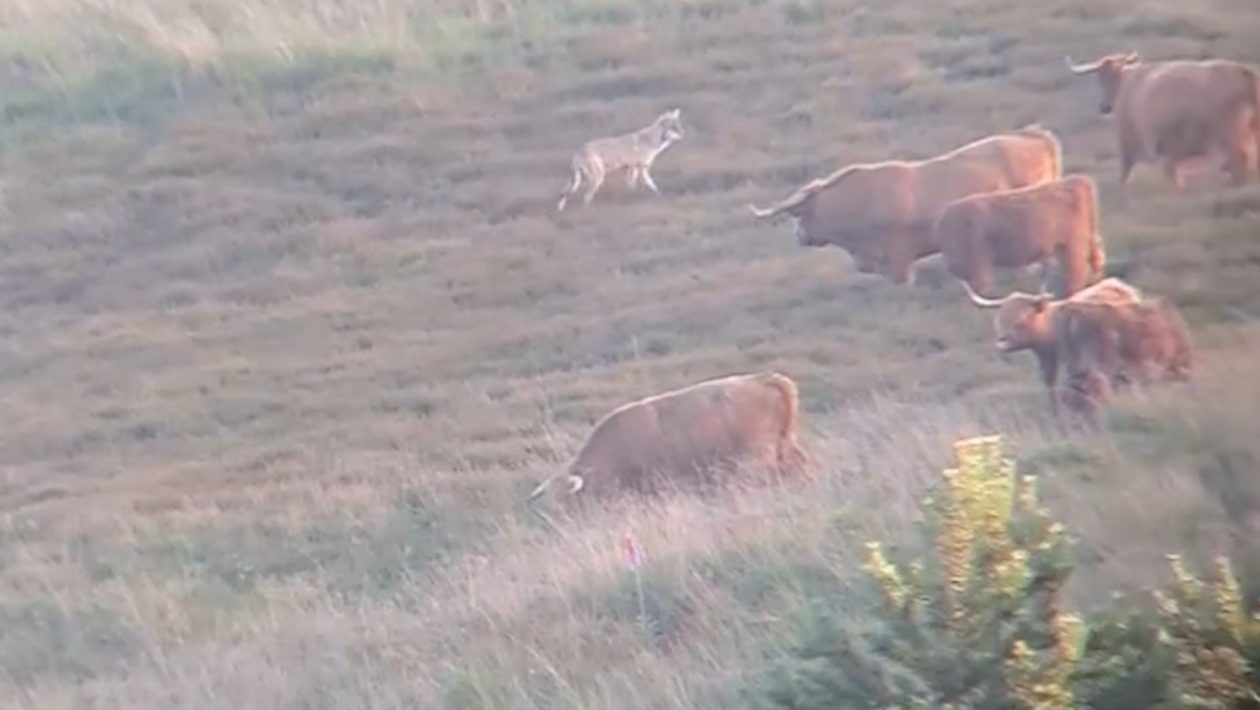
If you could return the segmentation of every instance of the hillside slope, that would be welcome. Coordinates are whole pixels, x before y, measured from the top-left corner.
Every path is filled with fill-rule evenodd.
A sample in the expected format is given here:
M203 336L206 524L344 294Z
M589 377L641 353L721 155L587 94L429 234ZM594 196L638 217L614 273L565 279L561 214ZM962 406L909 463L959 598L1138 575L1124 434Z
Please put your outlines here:
M1061 60L1135 48L1149 58L1219 55L1260 63L1260 14L1244 2L1061 0L1043 6L968 0L951 9L912 0L795 2L525 3L500 27L447 36L440 61L404 43L300 55L289 64L250 54L211 71L139 61L42 95L38 75L8 70L0 194L0 401L10 416L0 435L0 626L20 630L0 641L0 694L22 706L54 707L121 699L128 707L262 705L514 707L719 707L729 679L756 664L818 579L849 578L849 544L900 529L954 436L996 429L1014 438L1084 541L1099 589L1146 583L1169 547L1254 555L1243 541L1256 520L1220 483L1257 462L1255 319L1260 313L1260 185L1225 189L1203 174L1186 194L1173 194L1156 169L1141 168L1126 200L1118 194L1112 123L1097 113L1094 82L1070 77ZM933 155L976 137L1038 121L1061 135L1067 168L1099 179L1109 256L1131 263L1134 284L1177 301L1192 325L1204 373L1201 387L1122 403L1105 434L1089 436L1052 427L1029 359L995 354L988 322L934 262L922 263L913 288L858 275L840 250L801 250L787 225L755 223L746 212L850 161ZM720 507L687 500L590 525L564 542L538 527L519 504L525 491L567 459L596 416L621 401L707 377L759 367L775 367L799 380L811 443L828 465L815 489L740 494ZM678 106L689 133L653 169L664 196L605 189L591 208L554 213L572 150L586 138L631 130ZM637 530L661 562L658 636L644 643L624 595L614 543L622 531ZM17 34L59 31L63 17L28 14L5 28L6 57L28 56Z

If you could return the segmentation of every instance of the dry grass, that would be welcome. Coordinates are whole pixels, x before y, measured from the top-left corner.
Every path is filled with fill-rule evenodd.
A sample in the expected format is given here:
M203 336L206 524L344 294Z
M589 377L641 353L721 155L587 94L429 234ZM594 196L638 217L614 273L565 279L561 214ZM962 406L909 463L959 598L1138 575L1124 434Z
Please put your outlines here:
M1116 0L1061 0L1048 8L969 0L954 10L903 0L864 10L848 2L516 2L511 18L487 24L432 2L57 2L0 6L0 306L0 523L0 702L15 707L733 707L812 603L847 609L863 602L854 556L867 536L900 540L956 436L1000 431L1080 542L1079 605L1160 580L1164 552L1233 553L1251 583L1260 578L1256 517L1260 191L1214 187L1206 174L1190 194L1172 195L1155 171L1143 169L1126 204L1118 200L1111 124L1095 114L1095 87L1068 78L1060 61L1133 46L1149 56L1220 54L1259 62L1260 17L1244 3L1145 2L1141 15ZM1100 179L1109 255L1134 262L1133 282L1182 306L1202 355L1200 383L1122 401L1102 434L1060 431L1047 420L1031 360L994 354L987 323L935 263L925 263L913 289L857 276L841 252L799 250L786 227L752 223L744 209L850 160L923 155L1035 119L1062 135L1068 167ZM824 469L804 488L758 489L610 514L555 536L522 507L524 492L566 460L599 414L623 400L717 374L774 366L800 381L811 444ZM570 149L589 136L632 129L671 105L681 105L689 139L663 155L654 173L666 197L607 192L593 209L553 214ZM632 581L617 550L627 531L643 543L650 630L640 628Z

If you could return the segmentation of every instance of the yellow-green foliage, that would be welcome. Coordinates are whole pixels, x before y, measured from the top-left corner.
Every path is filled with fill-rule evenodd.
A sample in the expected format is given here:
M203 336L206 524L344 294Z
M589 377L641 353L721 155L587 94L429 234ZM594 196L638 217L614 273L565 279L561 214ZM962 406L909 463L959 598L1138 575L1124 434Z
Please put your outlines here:
M1260 646L1260 619L1248 617L1243 609L1240 587L1225 558L1217 558L1215 579L1206 583L1187 572L1178 555L1169 555L1170 563L1175 580L1168 592L1155 591L1154 595L1160 624L1160 639L1171 657L1172 667L1171 691L1176 706L1187 708L1231 708L1260 706L1260 700L1252 673L1253 669L1246 656L1249 649L1253 655Z
M904 565L891 563L879 542L869 542L866 567L879 590L879 627L863 639L822 633L806 642L804 654L812 663L826 656L835 663L826 670L802 668L796 676L781 676L770 694L774 703L787 707L824 707L842 699L850 707L1076 708L1070 678L1081 655L1085 638L1080 620L1064 611L1060 597L1071 568L1064 530L1039 507L1032 477L1017 477L1013 461L1003 456L998 436L963 440L954 445L958 466L945 471L943 483L927 502L928 516L923 547L933 553Z
M1072 708L1073 699L1067 680L1079 656L1083 634L1079 620L1063 612L1058 597L1071 567L1066 562L1066 540L1061 526L1051 521L1038 504L1032 477L1017 478L1014 462L1002 455L1000 436L965 439L955 444L957 467L946 470L940 493L927 501L932 515L929 526L935 556L936 573L903 575L886 559L878 543L871 543L868 568L877 580L890 611L917 627L914 636L934 635L933 645L943 644L953 650L940 659L974 660L976 666L954 675L968 680L940 698L942 702L954 702L952 695L1009 696L1018 708ZM983 666L999 660L1002 674L988 674ZM931 564L918 563L915 568L932 570ZM950 668L938 669L947 678ZM918 661L932 663L927 656Z
M1155 592L1155 615L1136 605L1121 605L1085 620L1065 610L1062 591L1072 568L1065 531L1038 503L1034 479L1017 475L1013 461L1003 456L999 436L962 440L955 445L957 467L946 470L937 492L928 499L923 558L901 566L891 561L879 542L869 542L866 568L877 588L876 627L865 634L817 623L795 656L806 663L782 670L767 695L775 706L801 709L842 706L860 708L985 708L1053 710L1075 708L1226 709L1259 707L1252 660L1260 654L1260 619L1245 614L1242 591L1225 558L1218 558L1215 578L1205 584L1187 572L1177 556L1171 556L1174 583L1167 592Z

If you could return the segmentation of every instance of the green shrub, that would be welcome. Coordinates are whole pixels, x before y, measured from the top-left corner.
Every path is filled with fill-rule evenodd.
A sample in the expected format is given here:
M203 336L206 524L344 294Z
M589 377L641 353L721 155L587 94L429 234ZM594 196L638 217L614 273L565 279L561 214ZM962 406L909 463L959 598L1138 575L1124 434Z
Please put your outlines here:
M788 658L774 670L762 696L771 706L799 710L824 707L1017 709L1094 708L1258 708L1256 661L1260 659L1260 621L1245 616L1240 588L1224 558L1218 559L1216 577L1206 584L1193 577L1172 556L1173 584L1167 592L1155 592L1153 607L1118 601L1104 612L1083 619L1068 612L1062 593L1074 567L1066 531L1037 504L1034 478L1017 476L1013 461L1002 456L998 436L964 440L954 445L959 467L945 471L944 482L927 502L922 558L901 565L891 562L878 542L869 543L867 566L877 598L863 629L855 629L820 611L808 624Z

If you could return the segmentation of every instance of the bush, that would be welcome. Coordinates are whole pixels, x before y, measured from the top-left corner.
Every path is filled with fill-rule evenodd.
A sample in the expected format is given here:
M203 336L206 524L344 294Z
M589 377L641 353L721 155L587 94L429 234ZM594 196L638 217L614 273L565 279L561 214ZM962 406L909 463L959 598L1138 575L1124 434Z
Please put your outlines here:
M799 710L824 707L1025 709L1089 708L1259 708L1260 621L1245 617L1239 585L1224 558L1218 559L1215 578L1206 584L1187 572L1177 557L1171 557L1174 582L1168 591L1153 594L1153 607L1118 601L1109 609L1085 620L1068 612L1062 593L1074 567L1067 533L1037 503L1034 478L1017 476L1013 462L1002 456L998 436L959 441L955 446L959 467L947 470L938 491L927 502L922 558L903 565L891 563L878 542L870 542L867 565L876 593L867 628L856 630L820 611L786 661L775 669L762 696L771 706Z

